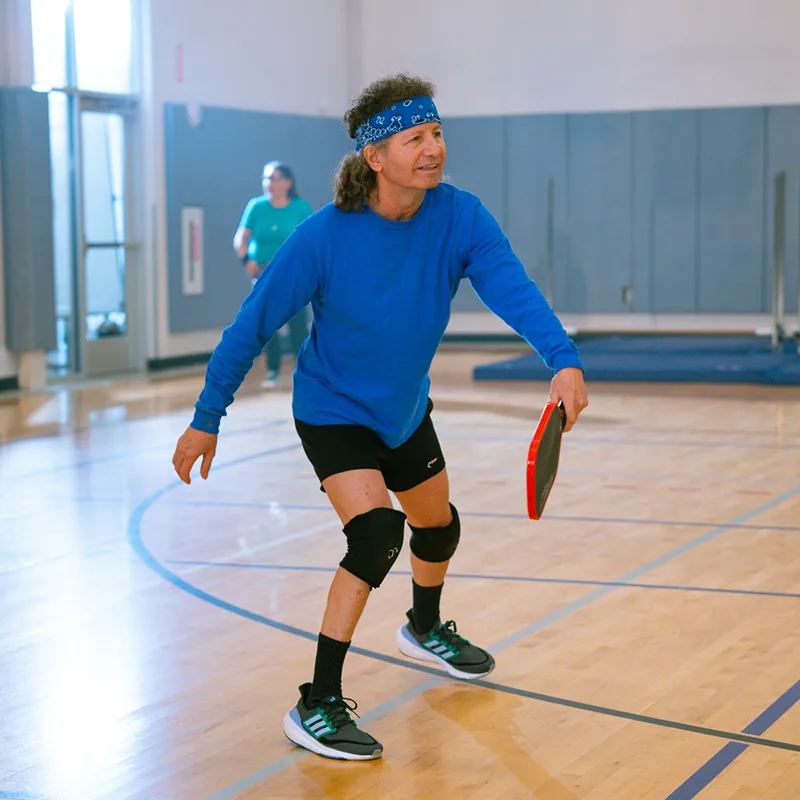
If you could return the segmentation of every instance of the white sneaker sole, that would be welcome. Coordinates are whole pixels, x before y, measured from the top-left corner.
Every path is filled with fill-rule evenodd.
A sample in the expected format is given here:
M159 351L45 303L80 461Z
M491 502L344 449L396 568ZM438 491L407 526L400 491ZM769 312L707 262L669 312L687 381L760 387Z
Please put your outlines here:
M481 673L469 673L461 671L443 659L419 645L417 641L405 635L406 625L404 624L396 632L396 644L401 653L411 658L436 664L444 667L450 676L463 680L474 680L482 678L491 673L495 666L494 661L489 669Z
M321 742L304 730L296 709L292 709L283 717L283 728L285 736L295 744L324 757L340 760L372 760L382 757L382 747L376 748L372 754L366 755L351 754L326 746Z

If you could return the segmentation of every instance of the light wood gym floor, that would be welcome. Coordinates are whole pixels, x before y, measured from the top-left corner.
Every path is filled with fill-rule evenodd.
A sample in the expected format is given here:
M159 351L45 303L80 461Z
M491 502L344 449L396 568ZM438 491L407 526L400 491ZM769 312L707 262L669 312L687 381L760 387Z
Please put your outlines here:
M464 530L443 595L443 619L456 619L460 633L495 652L498 666L485 682L461 684L395 651L394 635L411 601L407 554L370 600L345 666L345 694L359 701L360 724L384 743L384 758L370 763L334 763L293 747L282 735L281 717L297 700L297 686L311 677L315 639L331 575L343 552L344 538L303 454L291 422L289 389L264 394L254 369L224 423L210 480L180 485L169 462L202 383L202 372L53 390L44 394L0 397L0 779L0 797L27 800L207 800L273 798L549 800L797 800L800 790L800 391L766 387L589 385L591 405L565 442L559 475L543 521L531 522L525 514L524 467L528 443L547 393L547 384L472 383L470 367L508 354L442 352L433 365L433 417L443 445Z

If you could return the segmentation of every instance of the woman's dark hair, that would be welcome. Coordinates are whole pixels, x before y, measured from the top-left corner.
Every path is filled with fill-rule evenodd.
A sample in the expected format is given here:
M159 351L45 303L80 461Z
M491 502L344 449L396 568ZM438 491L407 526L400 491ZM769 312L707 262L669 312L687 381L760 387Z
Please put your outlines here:
M289 200L300 196L297 191L296 178L294 172L291 167L284 163L279 161L273 161L265 164L264 171L271 167L273 171L277 170L285 178L291 181L291 185L288 191Z
M402 73L394 76L382 78L372 83L364 89L345 114L343 120L350 137L354 139L356 128L375 114L395 103L417 96L434 96L435 88L433 84L423 79ZM369 166L363 153L350 152L342 160L338 166L334 181L334 205L344 211L361 211L364 201L376 186L376 174ZM379 147L386 141L375 144Z

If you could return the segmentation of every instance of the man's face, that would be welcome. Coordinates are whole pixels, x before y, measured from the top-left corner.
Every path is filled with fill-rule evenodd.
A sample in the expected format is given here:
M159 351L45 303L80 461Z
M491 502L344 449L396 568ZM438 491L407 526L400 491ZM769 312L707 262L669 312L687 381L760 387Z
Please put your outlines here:
M423 190L436 187L441 181L446 159L446 148L440 123L425 123L400 132L388 138L384 147L377 147L382 174L385 180L399 188Z

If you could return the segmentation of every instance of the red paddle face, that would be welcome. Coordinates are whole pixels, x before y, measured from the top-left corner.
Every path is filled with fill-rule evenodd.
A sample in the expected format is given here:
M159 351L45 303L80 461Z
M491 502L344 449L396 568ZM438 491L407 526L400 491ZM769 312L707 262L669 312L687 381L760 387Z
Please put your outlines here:
M535 520L540 519L557 474L563 428L567 419L562 406L550 401L544 408L529 448L527 466L527 501L529 518Z

